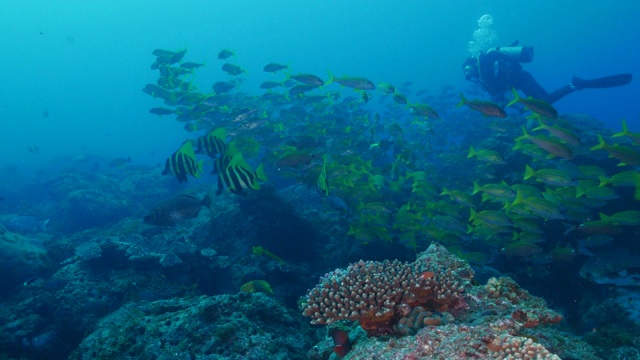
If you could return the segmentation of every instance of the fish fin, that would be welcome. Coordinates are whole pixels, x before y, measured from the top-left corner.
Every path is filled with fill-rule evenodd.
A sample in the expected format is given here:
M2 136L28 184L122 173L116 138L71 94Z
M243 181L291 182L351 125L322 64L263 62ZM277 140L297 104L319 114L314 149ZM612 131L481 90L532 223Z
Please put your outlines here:
M515 98L508 103L507 106L507 107L512 105L516 103L520 100L521 100L521 97L520 97L515 89L516 88L512 88L512 94L513 94Z
M268 181L268 179L264 171L264 167L263 164L261 164L257 167L256 172L256 176L259 180L264 181Z
M598 138L599 144L594 146L590 148L591 151L596 150L605 149L606 144L602 135L598 134Z
M526 165L525 169L524 180L526 180L534 176L535 176L535 171L528 165Z
M467 103L467 100L462 92L460 92L460 96L461 100L456 106L456 107L460 107Z
M622 121L622 131L614 134L612 137L621 137L626 135L629 133L625 118L624 120L623 118Z
M325 86L332 83L333 81L334 83L335 78L333 74L329 71L327 71L329 75L329 79L328 80L324 82L323 86Z

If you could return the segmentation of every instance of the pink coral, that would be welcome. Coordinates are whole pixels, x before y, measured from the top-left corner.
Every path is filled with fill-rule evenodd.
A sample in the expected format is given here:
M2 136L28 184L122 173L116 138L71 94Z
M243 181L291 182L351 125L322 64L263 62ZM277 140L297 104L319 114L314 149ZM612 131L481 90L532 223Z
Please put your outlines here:
M382 262L362 261L352 264L345 270L336 270L322 278L320 283L308 293L303 309L303 314L311 319L312 324L326 324L345 319L356 321L371 335L379 335L394 332L393 326L404 316L410 313L414 307L421 306L426 311L440 311L464 308L465 304L462 294L469 285L474 273L467 264L450 256L441 245L432 245L413 263L386 260Z

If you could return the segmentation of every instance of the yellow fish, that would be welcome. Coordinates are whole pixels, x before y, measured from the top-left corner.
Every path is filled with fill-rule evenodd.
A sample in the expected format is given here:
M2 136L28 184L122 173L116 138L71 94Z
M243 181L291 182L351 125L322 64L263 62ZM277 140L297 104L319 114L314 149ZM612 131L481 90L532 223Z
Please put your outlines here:
M265 249L261 246L256 246L252 248L252 253L257 256L266 256L271 258L281 263L284 263L284 260L283 260L271 252Z
M273 290L271 288L270 284L264 280L253 280L248 282L241 286L240 290L244 292L249 293L261 292L269 294L273 294Z

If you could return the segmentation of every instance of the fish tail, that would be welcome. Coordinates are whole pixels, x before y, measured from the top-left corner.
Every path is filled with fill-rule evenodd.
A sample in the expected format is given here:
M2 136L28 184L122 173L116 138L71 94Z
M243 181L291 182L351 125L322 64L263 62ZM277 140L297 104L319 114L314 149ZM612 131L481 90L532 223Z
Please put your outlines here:
M333 81L334 83L335 78L333 74L328 70L327 73L328 71L329 79L326 81L325 81L323 86L325 86L332 83Z
M516 90L514 89L516 88L512 88L512 94L514 95L514 99L507 104L507 106L510 106L516 103L521 99Z
M625 119L622 119L622 131L614 134L612 137L621 137L629 134L629 131Z
M256 172L256 176L259 180L264 181L268 181L268 179L264 171L264 166L261 164L257 167Z
M610 183L610 180L603 176L599 176L600 184L599 182L599 187L605 186Z
M512 205L515 205L520 204L524 202L524 197L521 191L517 191L515 200L513 201Z
M526 165L525 169L524 180L526 180L534 176L535 176L535 171L528 165Z
M460 92L460 97L461 101L456 105L456 107L460 107L467 103L467 100L462 92Z
M476 181L474 181L473 186L472 196L473 195L474 195L480 191L481 189L479 185Z
M470 222L474 221L477 217L478 214L477 213L473 208L470 208L470 213L469 222Z
M600 219L603 221L606 221L613 222L613 219L609 216L606 215L601 212L599 212Z
M598 134L598 138L599 144L594 146L590 148L591 151L596 150L605 149L605 148L607 144L606 144L602 135Z
M530 136L526 130L527 129L523 126L521 127L523 134L523 135L515 139L514 141L519 142L517 141L525 140Z
M473 147L474 146L470 146L470 147L467 158L472 158L472 157L477 155L477 153Z

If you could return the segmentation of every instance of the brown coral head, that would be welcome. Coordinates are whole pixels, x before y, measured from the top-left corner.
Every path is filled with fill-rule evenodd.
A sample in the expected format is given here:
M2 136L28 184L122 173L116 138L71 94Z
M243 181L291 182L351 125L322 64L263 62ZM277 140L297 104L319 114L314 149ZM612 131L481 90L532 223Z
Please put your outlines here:
M394 311L389 309L379 311L374 309L375 310L370 310L361 316L359 320L360 326L366 331L369 336L380 336L392 333L393 331Z

